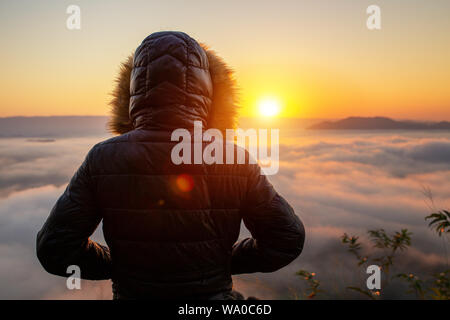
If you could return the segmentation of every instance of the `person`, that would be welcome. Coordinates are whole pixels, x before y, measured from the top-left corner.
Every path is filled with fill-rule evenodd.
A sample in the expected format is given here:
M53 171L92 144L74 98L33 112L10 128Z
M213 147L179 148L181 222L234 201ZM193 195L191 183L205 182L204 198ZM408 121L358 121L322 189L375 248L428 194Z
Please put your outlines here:
M182 32L159 32L149 35L121 67L112 103L113 116L110 121L110 129L118 135L94 146L72 178L37 236L37 257L47 272L66 277L68 265L79 266L82 279L96 280L111 279L114 299L235 299L242 296L232 290L232 275L260 272L273 272L292 262L302 252L305 236L303 224L283 197L276 192L258 165L247 161L243 164L174 164L171 160L171 151L176 142L171 141L171 131L180 128L192 130L194 121L200 121L204 128L223 130L234 127L238 112L236 88L231 69L214 52ZM102 220L106 247L97 243L89 238ZM242 220L252 236L238 241Z

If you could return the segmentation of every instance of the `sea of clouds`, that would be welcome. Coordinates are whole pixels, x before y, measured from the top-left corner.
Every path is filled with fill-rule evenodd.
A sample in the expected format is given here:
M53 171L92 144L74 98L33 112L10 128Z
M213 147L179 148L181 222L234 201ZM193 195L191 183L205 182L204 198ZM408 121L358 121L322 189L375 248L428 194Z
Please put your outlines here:
M427 226L423 218L434 209L450 208L450 132L359 132L325 132L294 130L280 131L280 172L269 178L275 187L291 204L305 224L307 234L304 253L289 266L271 274L259 274L234 277L235 288L245 294L265 298L300 298L305 287L302 279L294 275L297 270L306 269L316 273L326 291L326 297L337 298L355 297L343 287L360 283L363 274L358 271L355 261L340 243L340 237L344 232L360 235L363 242L367 242L367 229L383 228L390 233L407 227L413 233L412 248L397 257L398 270L424 275L449 267L444 244ZM81 290L67 290L64 279L47 274L40 265L35 254L35 237L56 200L63 191L68 181L92 146L107 136L44 139L0 138L0 299L108 299L112 298L110 281L83 281ZM404 298L402 284L394 281L390 289L386 289L386 298ZM434 204L423 194L429 188L433 192ZM102 242L101 230L97 230L93 237ZM249 236L243 227L241 237Z

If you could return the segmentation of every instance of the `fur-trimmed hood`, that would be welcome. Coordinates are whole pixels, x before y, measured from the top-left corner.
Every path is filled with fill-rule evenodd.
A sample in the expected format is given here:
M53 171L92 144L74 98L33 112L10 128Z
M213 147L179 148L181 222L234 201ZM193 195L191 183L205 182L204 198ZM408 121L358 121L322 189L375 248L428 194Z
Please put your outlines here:
M151 121L153 127L167 121L179 121L184 118L202 120L205 128L215 128L221 130L235 128L238 114L238 107L236 83L233 77L233 72L221 58L204 44L199 44L182 32L158 32L147 37L134 53L121 63L119 72L112 95L111 106L111 115L108 125L110 132L114 134L123 134ZM185 80L180 85L178 79ZM186 47L185 52L179 52ZM206 57L202 63L202 56Z

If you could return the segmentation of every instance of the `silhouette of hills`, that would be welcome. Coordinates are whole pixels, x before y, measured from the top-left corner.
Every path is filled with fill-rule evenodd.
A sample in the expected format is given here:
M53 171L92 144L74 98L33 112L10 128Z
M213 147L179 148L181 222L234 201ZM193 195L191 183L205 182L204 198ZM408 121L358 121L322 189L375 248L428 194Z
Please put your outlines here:
M109 136L106 125L108 118L107 116L39 116L37 117L10 117L0 118L0 137L53 138L91 136L96 135ZM411 130L450 130L450 122L445 121L439 122L427 122L399 121L384 117L375 117L371 118L359 117L351 117L340 120L310 119L292 118L246 118L244 117L239 120L239 128L271 128L294 129L329 130L392 130L396 129Z
M0 118L0 137L78 137L94 135L103 135L107 134L106 124L108 119L106 116L52 116L24 117L20 116L18 117L10 117Z
M450 130L450 122L445 121L437 122L400 121L385 117L350 117L335 121L325 121L309 126L308 129L315 130L398 130Z

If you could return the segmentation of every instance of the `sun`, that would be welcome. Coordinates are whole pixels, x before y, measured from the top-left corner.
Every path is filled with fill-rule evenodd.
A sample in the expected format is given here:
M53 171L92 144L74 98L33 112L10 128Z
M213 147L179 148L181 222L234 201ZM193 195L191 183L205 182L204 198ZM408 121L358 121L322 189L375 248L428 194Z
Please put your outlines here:
M280 103L278 100L271 98L266 98L259 101L258 105L259 113L263 116L268 117L272 117L276 116L280 113L281 107Z

